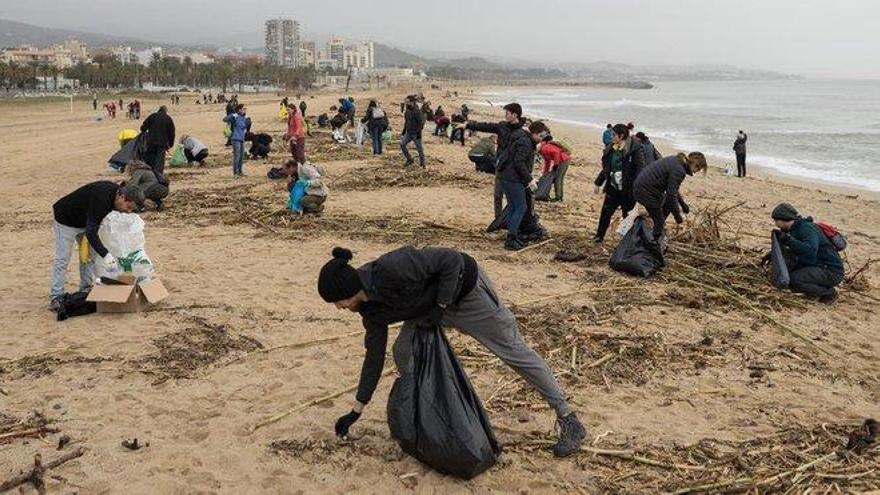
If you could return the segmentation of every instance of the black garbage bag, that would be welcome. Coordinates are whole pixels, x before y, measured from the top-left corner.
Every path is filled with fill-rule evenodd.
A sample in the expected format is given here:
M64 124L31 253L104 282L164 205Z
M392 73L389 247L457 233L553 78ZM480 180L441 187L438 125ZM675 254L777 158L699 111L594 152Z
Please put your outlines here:
M453 352L441 328L420 328L413 333L412 349L414 364L413 373L404 373L394 382L387 404L387 417L391 435L405 452L439 472L470 480L495 464L500 449L485 411L467 376Z
M772 284L779 289L787 289L790 283L790 276L788 268L787 258L780 242L779 238L780 232L774 230L771 236L770 267L770 275Z
M66 293L62 295L59 301L59 306L57 312L57 321L63 321L69 318L91 314L96 312L96 302L85 301L90 291L80 291L75 293Z
M137 159L142 161L145 153L146 146L145 135L141 133L121 147L120 150L113 154L108 161L109 166L123 172L126 164L131 161Z
M648 227L644 218L639 217L634 220L633 225L618 245L611 257L609 264L614 270L647 278L665 265L663 256L658 245L654 243L651 231Z
M553 169L552 171L544 175L538 180L537 187L534 197L535 201L549 201L551 190L558 174L557 169Z

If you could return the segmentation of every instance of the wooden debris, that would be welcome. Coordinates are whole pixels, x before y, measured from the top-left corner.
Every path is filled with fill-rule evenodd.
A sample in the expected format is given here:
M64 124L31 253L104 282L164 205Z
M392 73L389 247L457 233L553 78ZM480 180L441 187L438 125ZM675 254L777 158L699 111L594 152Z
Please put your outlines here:
M26 483L31 483L40 494L46 493L44 477L46 472L83 455L85 450L82 446L45 464L42 463L42 455L36 454L34 458L34 466L29 472L18 475L0 484L0 492L5 492Z

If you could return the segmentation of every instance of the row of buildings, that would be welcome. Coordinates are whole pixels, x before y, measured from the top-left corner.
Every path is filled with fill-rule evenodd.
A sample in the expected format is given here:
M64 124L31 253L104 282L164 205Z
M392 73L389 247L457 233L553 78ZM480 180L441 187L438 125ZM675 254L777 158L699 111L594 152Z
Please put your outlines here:
M370 41L363 41L347 44L344 39L336 37L330 39L326 44L320 45L313 41L307 41L302 38L300 22L290 18L278 18L265 21L265 47L266 61L271 64L292 68L311 67L318 69L372 69L376 67L374 42Z
M0 51L0 62L27 65L35 64L43 66L51 66L60 69L71 67L81 62L90 62L89 50L85 43L72 39L65 42L42 48L26 45L16 47L4 48Z

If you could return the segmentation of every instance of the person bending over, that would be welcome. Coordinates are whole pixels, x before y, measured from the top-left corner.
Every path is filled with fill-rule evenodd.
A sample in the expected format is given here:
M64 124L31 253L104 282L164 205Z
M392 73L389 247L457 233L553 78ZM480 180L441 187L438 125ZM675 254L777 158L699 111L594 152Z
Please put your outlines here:
M350 250L336 247L333 251L333 258L324 265L319 275L318 290L321 297L338 308L360 313L365 331L365 353L357 394L352 410L337 420L335 430L339 437L347 436L350 428L360 417L372 397L382 373L390 324L403 321L403 327L393 347L394 359L401 373L413 372L415 365L411 347L412 335L421 325L452 327L474 338L514 370L539 392L556 413L559 437L553 451L560 458L578 452L587 432L567 402L565 395L545 361L522 340L514 314L501 300L488 276L471 256L453 249L433 247L420 249L405 245L355 269L349 264L353 256Z

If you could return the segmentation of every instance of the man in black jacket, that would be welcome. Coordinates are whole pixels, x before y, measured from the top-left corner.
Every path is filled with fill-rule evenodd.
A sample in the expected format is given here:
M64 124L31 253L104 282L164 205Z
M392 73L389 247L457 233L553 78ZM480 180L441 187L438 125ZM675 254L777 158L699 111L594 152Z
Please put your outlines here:
M167 109L163 104L158 111L148 116L143 123L140 129L142 133L145 133L145 142L146 148L143 159L151 167L158 177L164 177L164 173L165 152L175 145L175 128L173 120L167 113Z
M625 218L635 205L633 197L633 184L636 177L645 166L645 158L643 148L630 136L628 127L623 124L618 124L612 127L613 132L612 143L604 148L602 159L602 168L594 182L596 195L603 191L605 196L594 241L599 244L603 241L612 217L619 207L622 211Z
M50 291L50 309L57 309L67 281L67 268L71 256L76 250L74 248L84 235L92 251L111 272L118 264L117 260L108 251L99 238L98 231L102 221L108 213L115 210L127 213L143 207L145 198L142 190L134 185L121 186L111 181L97 181L83 186L60 199L53 206L55 242L55 253ZM80 290L84 290L92 286L92 271L93 261L86 263L80 263Z
M423 325L453 327L473 337L513 369L537 390L557 413L560 436L553 452L560 457L578 452L586 431L569 405L551 370L539 355L525 344L519 332L514 314L500 301L489 278L473 258L456 250L444 248L417 249L406 245L356 269L351 266L352 252L346 249L334 248L332 259L324 265L319 275L318 288L321 298L337 307L359 313L366 331L365 342L366 351L353 410L339 418L335 427L337 435L345 437L353 423L358 420L365 406L371 399L383 370L389 325L396 322L405 322L392 350L399 372L413 372L415 365L411 347L412 335Z
M416 102L415 97L409 96L406 101L404 118L405 118L404 128L401 137L400 148L406 160L405 166L411 166L414 162L410 154L407 147L410 142L414 142L419 158L419 163L422 168L426 168L426 164L422 141L422 133L425 122L424 117Z
M534 190L536 183L532 176L535 148L531 136L527 130L523 128L522 109L518 103L510 103L504 107L506 120L496 123L467 122L466 129L498 135L495 192L495 208L496 218L502 214L502 196L506 197L510 210L507 221L508 227L508 234L505 244L505 249L516 250L524 248L525 244L520 235L520 225L529 209L527 188Z
M746 144L748 137L742 130L740 130L734 143L733 148L735 152L737 164L737 177L746 177Z

